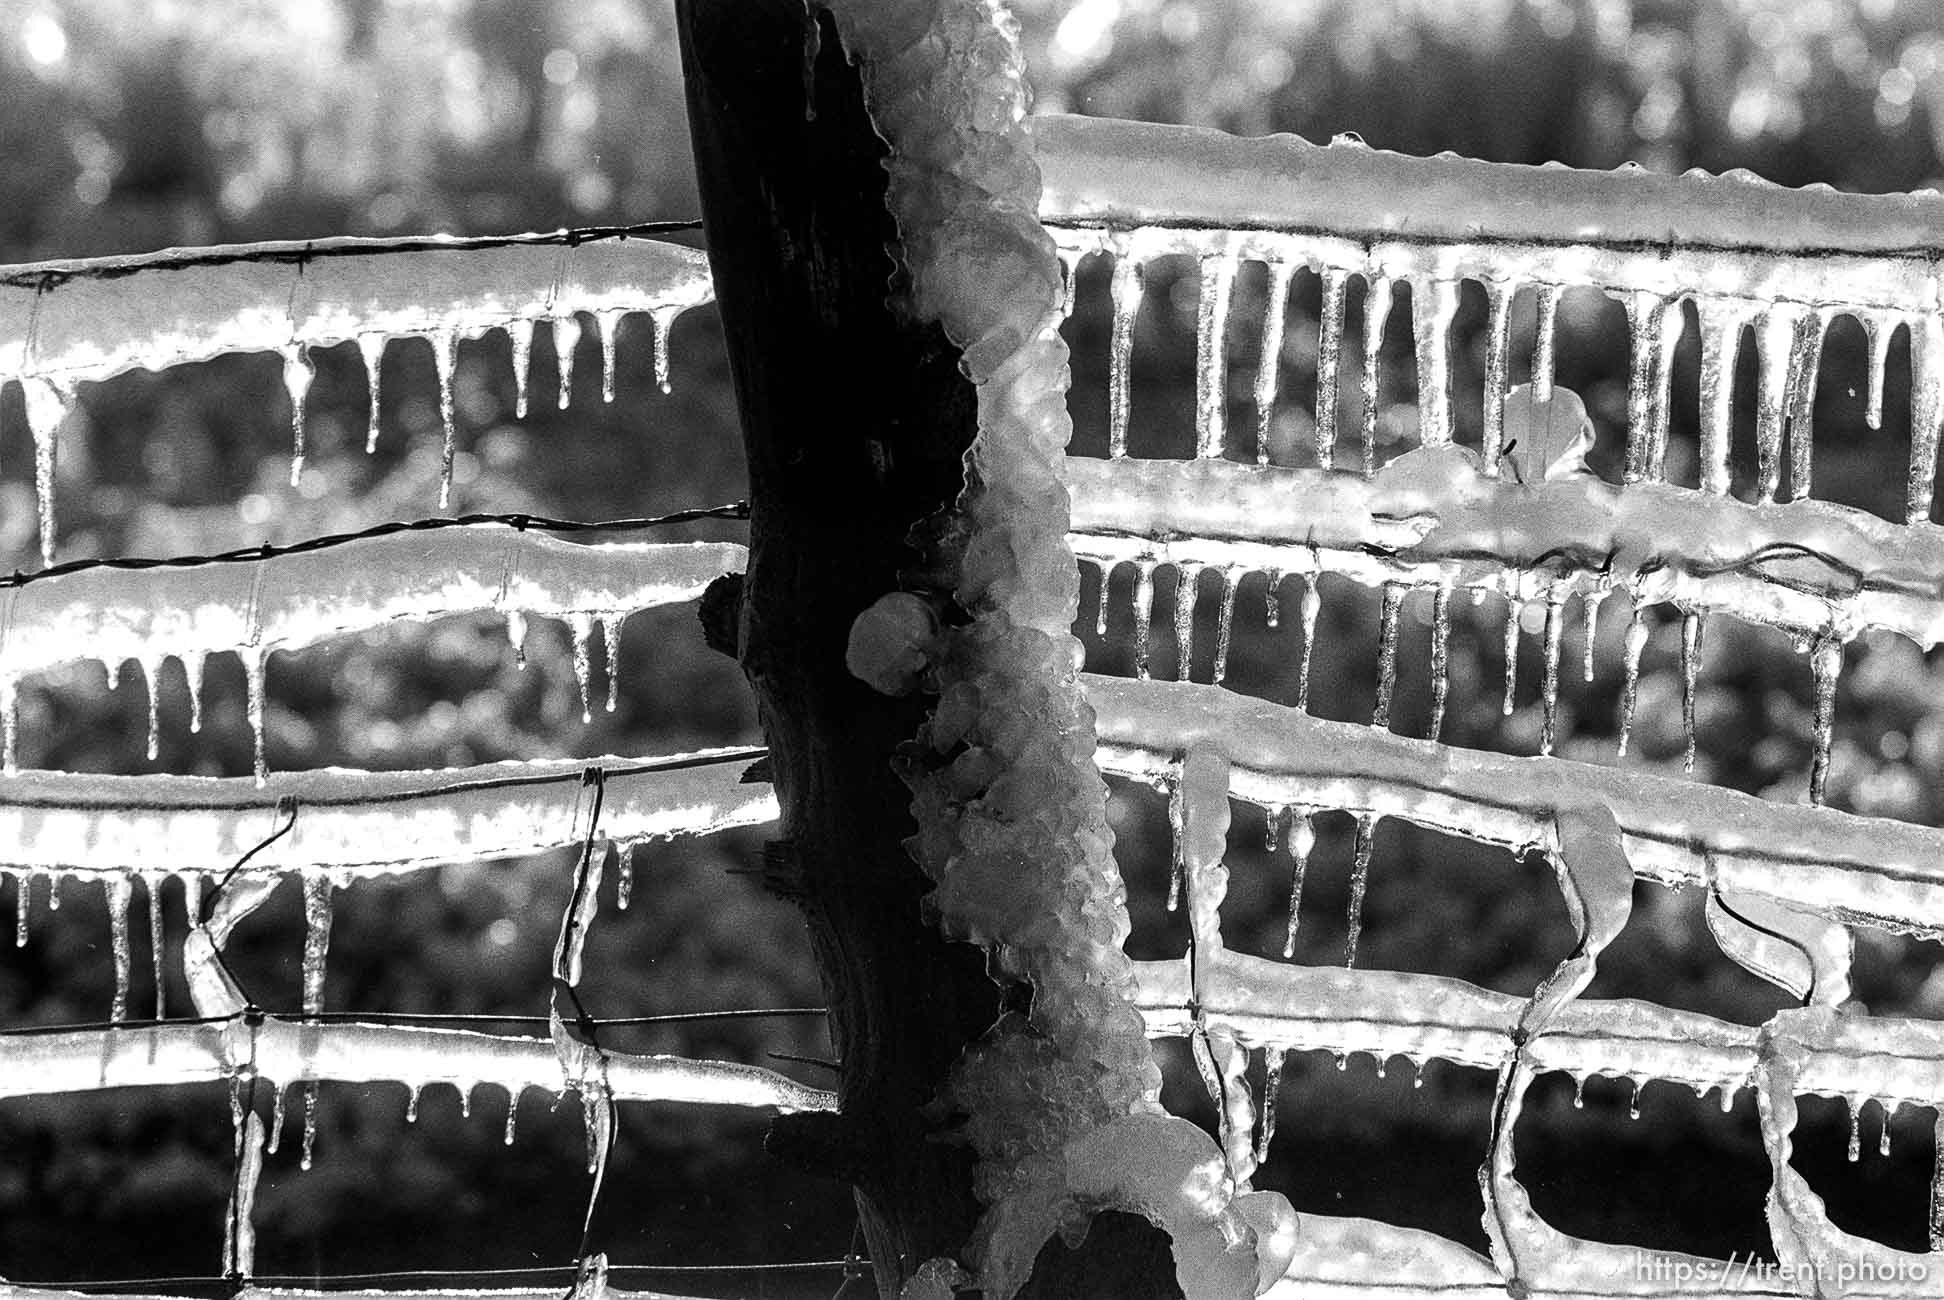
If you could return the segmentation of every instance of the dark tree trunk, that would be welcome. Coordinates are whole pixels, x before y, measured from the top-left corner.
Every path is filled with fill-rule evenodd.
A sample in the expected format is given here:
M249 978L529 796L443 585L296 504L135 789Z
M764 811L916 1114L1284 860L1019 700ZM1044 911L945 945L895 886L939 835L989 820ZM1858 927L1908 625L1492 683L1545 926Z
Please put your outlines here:
M847 64L828 14L822 17L813 77L806 74L803 0L677 0L689 115L708 247L748 457L752 511L749 571L738 592L725 586L710 603L713 644L732 643L757 697L783 820L766 859L765 882L805 911L841 1061L841 1116L781 1117L768 1140L773 1155L852 1184L881 1294L894 1297L901 1280L928 1257L957 1255L977 1222L969 1149L936 1140L941 1120L922 1113L962 1050L996 1020L1000 998L976 947L945 943L919 913L928 882L901 845L916 830L891 758L919 730L927 701L879 695L846 672L843 656L852 620L922 560L906 542L913 525L951 504L962 487L962 457L975 433L975 398L942 331L897 316L896 230L885 206L884 149L865 112L858 72ZM1175 1294L1166 1238L1140 1221L1109 1214L1078 1253L1049 1245L1034 1293L1086 1296ZM720 615L739 606L739 625Z

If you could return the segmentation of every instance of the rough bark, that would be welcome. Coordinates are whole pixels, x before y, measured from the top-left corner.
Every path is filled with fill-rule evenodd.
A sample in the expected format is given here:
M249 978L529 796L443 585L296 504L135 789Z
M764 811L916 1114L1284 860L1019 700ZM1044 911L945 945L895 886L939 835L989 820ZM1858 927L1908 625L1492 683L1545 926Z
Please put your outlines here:
M806 17L801 0L677 0L677 15L706 236L749 464L751 519L749 573L711 595L710 643L737 653L757 698L783 818L765 857L764 883L803 908L825 991L840 1068L841 1115L780 1118L767 1143L775 1156L852 1183L880 1294L889 1297L926 1258L958 1255L977 1221L968 1149L936 1140L946 1119L929 1106L955 1059L997 1019L1001 998L976 947L945 943L920 914L928 882L901 845L916 829L890 760L916 734L928 701L879 695L848 674L843 654L854 616L924 563L907 541L913 527L953 502L963 484L962 458L975 433L975 396L941 330L900 317L895 227L885 207L884 146L870 126L858 77L825 14L812 76L805 68ZM1165 1236L1137 1218L1104 1214L1080 1250L1048 1243L1028 1295L1064 1297L1178 1295Z

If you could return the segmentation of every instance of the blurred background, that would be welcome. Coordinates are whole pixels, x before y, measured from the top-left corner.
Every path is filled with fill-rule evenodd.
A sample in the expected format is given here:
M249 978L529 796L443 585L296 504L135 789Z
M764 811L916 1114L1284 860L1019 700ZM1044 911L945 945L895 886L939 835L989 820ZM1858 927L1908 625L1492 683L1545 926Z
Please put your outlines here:
M696 216L671 5L655 0L0 1L0 263L274 237L523 230ZM1944 19L1927 0L1017 0L1040 109L1364 139L1379 148L1595 167L1750 168L1778 182L1877 191L1935 185L1944 170ZM362 454L366 387L355 347L316 352L304 480L286 487L289 422L277 358L246 355L88 386L60 446L61 559L222 549L436 514L439 420L431 347L403 340L386 351L378 453ZM415 768L545 756L650 753L758 739L747 687L680 608L631 617L621 646L619 709L581 725L566 629L536 624L522 672L497 621L455 618L272 658L268 753L272 767ZM295 1135L265 1167L258 1271L299 1276L571 1263L585 1191L578 1108L527 1098L514 1148L502 1146L503 1098L429 1090L409 1125L402 1087L325 1087L315 1169L298 1173ZM617 401L602 405L590 329L570 406L517 419L504 337L461 344L455 508L594 517L650 514L739 498L745 473L715 317L703 309L674 330L674 393L655 391L645 320L623 325ZM218 1274L231 1138L222 1088L0 1103L0 1276L54 1282ZM1767 1252L1761 1205L1768 1178L1749 1095L1729 1114L1664 1084L1645 1088L1634 1123L1626 1085L1549 1076L1536 1088L1518 1138L1522 1174L1542 1215L1582 1236L1712 1253ZM1490 1078L1469 1071L1295 1057L1284 1075L1279 1138L1258 1184L1285 1190L1300 1210L1379 1216L1484 1246L1473 1174L1485 1150ZM549 856L450 868L340 892L327 995L329 1009L540 1014L569 862ZM851 1245L850 1197L765 1159L759 1120L627 1105L595 1241L616 1264L707 1265L831 1258ZM590 942L587 1003L600 1016L818 1003L820 994L797 917L739 876L761 837L730 835L634 849L634 907L604 912ZM1524 994L1569 949L1571 936L1550 867L1387 822L1378 833L1360 960ZM143 759L148 693L134 672L112 690L92 663L23 684L22 763L87 771L249 772L241 667L211 659L203 732L192 737L179 667L161 677L161 757ZM1944 669L1905 642L1868 637L1849 648L1829 800L1857 812L1935 823L1944 813ZM1789 802L1805 798L1812 705L1808 664L1782 636L1715 620L1707 633L1698 778ZM1640 997L1755 1025L1785 1000L1719 955L1700 921L1700 897L1641 886L1633 924L1604 962L1594 996ZM1864 1160L1848 1162L1846 1108L1810 1099L1796 1159L1846 1229L1921 1250L1932 1155L1929 1113L1896 1116L1889 1157L1876 1155L1876 1108L1865 1113ZM1893 515L1908 436L1908 336L1893 342L1883 428L1865 428L1863 332L1846 318L1832 328L1818 399L1817 495ZM26 948L0 950L0 1025L101 1020L113 981L100 891L73 884L52 916L41 883ZM1158 267L1136 325L1134 451L1183 456L1191 448L1195 277ZM1536 753L1539 651L1528 635L1517 711L1500 716L1502 605L1460 615L1447 742ZM1584 397L1601 436L1594 467L1617 478L1625 421L1625 313L1592 293L1569 295L1560 314L1559 379ZM1375 691L1377 598L1326 578L1312 697L1319 714L1363 722ZM1113 809L1142 958L1180 954L1185 923L1166 911L1166 808L1149 790L1115 786ZM763 1062L817 1082L830 1047L815 1018L632 1030L614 1045ZM1265 848L1261 814L1238 809L1225 927L1235 947L1280 954L1289 858ZM1856 994L1875 1012L1935 1016L1944 1004L1929 944L1860 932ZM293 885L248 923L231 949L239 975L271 1009L296 1010L302 915ZM1608 602L1594 682L1566 673L1562 754L1613 763L1624 602ZM1677 623L1655 621L1629 764L1678 775L1682 748ZM1314 391L1317 284L1298 276L1271 439L1278 460L1305 464ZM1340 961L1352 822L1320 816L1295 959ZM1244 585L1229 685L1289 703L1302 642L1293 617L1270 629L1258 578ZM0 389L0 564L35 568L32 454L17 385ZM1077 454L1105 450L1105 268L1088 265L1072 322ZM1414 379L1400 306L1384 354L1383 455L1414 445ZM1247 432L1263 280L1250 268L1236 295L1231 426ZM657 1277L695 1294L829 1295L828 1272ZM1095 670L1130 671L1129 575L1119 575L1104 639L1089 598L1079 618ZM1468 285L1455 346L1460 417L1476 437L1484 299ZM1421 629L1406 641L1393 726L1421 735L1430 710ZM1674 477L1692 468L1697 352L1691 331L1676 364ZM1212 1121L1192 1071L1170 1054L1170 1104ZM1173 674L1169 576L1163 575L1153 637L1157 673ZM171 962L182 937L180 885L164 888ZM136 918L134 1006L150 997L141 917ZM552 349L535 348L534 392L552 390ZM1744 358L1737 447L1753 453ZM673 536L736 537L719 522Z

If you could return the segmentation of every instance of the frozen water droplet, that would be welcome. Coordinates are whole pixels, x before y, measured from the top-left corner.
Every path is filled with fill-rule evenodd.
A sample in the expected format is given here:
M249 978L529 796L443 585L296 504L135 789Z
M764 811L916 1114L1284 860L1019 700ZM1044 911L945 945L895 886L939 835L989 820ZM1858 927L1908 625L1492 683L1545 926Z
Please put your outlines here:
M26 414L35 447L35 485L38 507L40 550L44 564L52 565L55 547L54 492L59 431L75 405L74 388L66 382L43 376L25 376L20 378Z
M1413 1059L1413 1073L1412 1086L1414 1090L1420 1090L1424 1085L1423 1071L1425 1062Z
M1265 809L1264 838L1264 847L1266 852L1272 855L1278 851L1280 840L1280 820L1289 815L1289 809L1270 807Z
M1139 262L1130 250L1124 246L1116 250L1110 285L1112 312L1109 388L1110 425L1110 455L1117 458L1126 456L1130 397L1130 376L1134 326L1143 291Z
M592 633L592 617L585 613L575 612L570 619L573 643L573 657L574 673L580 696L583 724L591 723L590 686L590 651L589 644Z
M454 395L453 390L457 356L457 334L451 330L443 330L431 336L439 388L439 405L442 427L441 473L439 507L442 511L449 508L456 446Z
M114 967L114 990L110 1022L119 1024L126 1019L131 978L131 950L128 915L132 899L132 881L125 873L117 872L103 878L104 897L111 927L111 945Z
M507 323L505 329L510 342L515 385L515 419L525 419L528 411L528 392L532 344L535 327L534 320L521 318Z
M1302 577L1303 589L1300 601L1300 618L1303 636L1303 647L1299 670L1297 707L1306 711L1308 707L1309 687L1314 654L1317 619L1321 607L1316 573L1304 573Z
M1367 479L1375 473L1376 428L1379 411L1382 343L1393 297L1393 282L1387 277L1366 275L1367 289L1364 306L1364 354L1362 380L1363 411L1361 429L1363 474Z
M1339 147L1362 148L1368 148L1367 144L1360 135L1352 131L1338 133L1332 137L1331 144Z
M1297 267L1294 263L1278 259L1268 262L1269 284L1262 325L1254 397L1257 414L1256 452L1258 465L1269 464L1270 437L1279 387L1288 290Z
M1641 658L1648 639L1644 605L1636 601L1626 635L1624 663L1625 679L1617 751L1620 756L1626 755L1637 700Z
M1451 627L1451 606L1452 589L1440 584L1434 591L1430 673L1433 696L1432 714L1427 737L1435 740L1441 736L1447 705L1449 686L1448 656Z
M368 428L365 451L369 454L375 452L379 437L380 421L380 403L382 359L387 340L383 334L362 334L357 341L366 372L368 388Z
M1345 952L1345 968L1354 968L1363 922L1363 908L1374 841L1374 834L1380 818L1373 814L1361 814L1357 820L1357 830L1348 909L1348 930Z
M293 343L283 350L283 380L290 403L293 437L289 486L297 486L305 460L305 414L307 395L315 375L314 365L302 343Z
M1383 587L1378 680L1376 699L1370 726L1379 729L1388 729L1396 679L1399 620L1403 599L1408 587L1400 583L1386 583Z
M1812 658L1815 700L1814 745L1810 786L1810 803L1819 805L1823 802L1832 746L1837 686L1843 663L1843 643L1833 635L1826 635L1817 641Z
M1217 460L1224 455L1226 436L1227 375L1226 360L1226 333L1233 286L1239 263L1234 255L1225 254L1201 258L1201 284L1197 320L1197 410L1198 457Z

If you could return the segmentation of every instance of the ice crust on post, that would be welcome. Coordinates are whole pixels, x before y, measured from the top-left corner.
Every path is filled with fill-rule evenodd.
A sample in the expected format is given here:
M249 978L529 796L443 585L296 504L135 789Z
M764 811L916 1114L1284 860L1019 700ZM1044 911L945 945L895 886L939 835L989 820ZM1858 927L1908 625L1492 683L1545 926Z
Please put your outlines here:
M1071 428L1065 405L1067 349L1059 334L1064 290L1054 243L1038 224L1039 180L1024 122L1027 98L1015 26L997 0L849 0L832 6L849 50L862 61L867 100L877 129L890 143L888 204L897 221L919 318L938 320L963 351L962 367L977 389L978 429L958 510L967 528L955 596L973 620L953 633L934 665L942 698L919 740L936 752L964 751L942 772L908 771L918 826L914 855L938 885L930 900L946 933L988 947L996 973L1034 986L1030 1029L996 1033L968 1051L952 1078L953 1101L971 1116L966 1131L980 1157L974 1188L989 1208L966 1252L985 1294L1003 1300L1023 1285L1040 1246L1059 1228L1077 1229L1095 1209L1120 1206L1148 1216L1173 1234L1180 1280L1190 1296L1248 1296L1257 1290L1256 1234L1237 1210L1220 1148L1191 1125L1159 1111L1159 1076L1134 999L1133 967L1121 948L1130 927L1093 749L1092 719L1076 680L1077 644L1069 632L1079 597L1061 468Z

